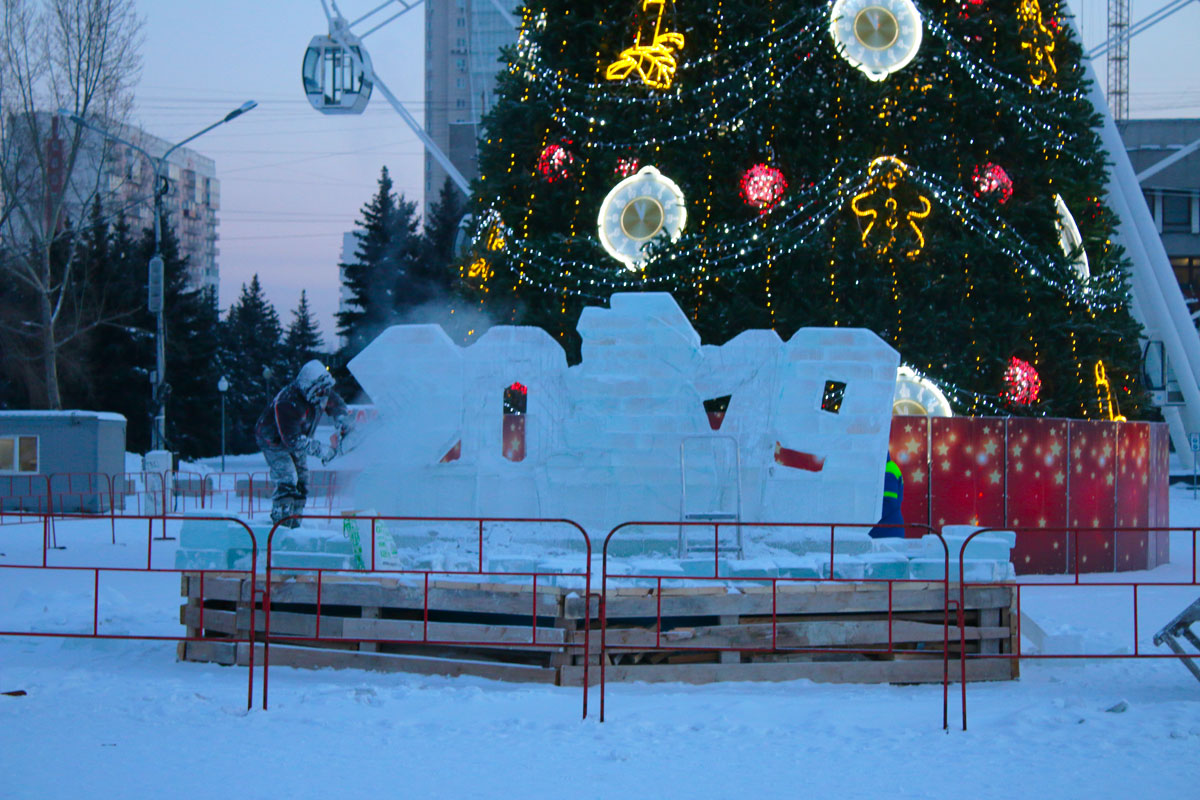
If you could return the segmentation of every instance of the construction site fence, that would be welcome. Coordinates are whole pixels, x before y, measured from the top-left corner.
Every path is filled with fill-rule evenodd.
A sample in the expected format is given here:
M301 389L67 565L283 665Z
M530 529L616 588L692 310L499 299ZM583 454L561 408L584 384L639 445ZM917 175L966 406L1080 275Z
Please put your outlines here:
M316 579L316 615L314 636L288 636L276 634L270 629L274 564L273 551L276 533L293 517L275 524L268 535L264 590L263 709L268 708L270 643L296 643L411 644L442 646L504 648L505 644L494 639L474 640L467 638L442 639L430 634L430 580L460 577L486 582L527 582L531 585L530 640L508 645L526 648L560 648L563 643L538 639L539 584L573 578L582 581L588 610L585 616L582 716L586 718L588 711L588 657L590 653L592 546L590 537L581 525L570 519L554 518L315 515L304 514L302 520L336 521L344 526L351 520L357 525L367 525L369 540L362 547L362 565L356 569L285 568L285 574L304 573L314 574ZM323 576L329 572L386 576L421 588L423 609L420 636L387 639L321 635ZM377 562L378 540L381 526L387 523L448 523L474 526L476 551L475 569L462 570L401 569L385 568ZM518 525L538 527L565 526L578 534L583 554L577 571L557 572L488 570L486 529L497 525ZM371 555L366 558L367 546Z
M113 517L140 516L164 516L194 512L220 512L246 516L269 513L275 485L266 471L227 471L203 473L181 470L164 472L125 472L121 473L75 472L28 475L0 475L0 525L24 523L28 517L48 516L52 519L67 514L99 514ZM336 470L313 470L307 483L308 508L329 513L335 511L342 488Z
M248 579L254 575L258 565L258 545L253 531L244 521L230 516L207 516L189 515L188 519L220 521L241 527L246 534L250 560L248 569L197 570L154 565L155 546L162 547L163 538L154 536L154 523L183 520L181 516L171 514L149 515L125 514L121 519L121 545L127 549L132 545L144 546L144 564L141 554L126 549L121 552L133 563L106 566L65 563L70 559L61 558L62 563L50 563L50 553L54 550L66 550L66 546L52 547L47 537L51 521L50 514L32 514L28 517L40 517L39 524L28 525L30 536L42 536L40 558L23 563L0 563L0 582L9 583L18 571L32 572L40 578L65 573L90 576L91 594L79 602L90 603L90 608L84 610L90 613L90 626L72 630L19 630L0 623L0 636L25 637L190 642L203 641L203 599L205 578L209 573L220 572L223 576L242 574ZM101 623L101 580L115 575L152 574L198 575L201 611L200 636L170 635L148 631L126 630L120 633L107 632ZM246 638L229 640L248 645L250 656L247 678L247 709L253 707L254 635L256 627L253 615ZM16 539L24 532L18 528L11 528L2 534L5 550L17 551L22 543ZM145 522L145 537L129 534L135 522ZM251 610L261 603L252 595L256 591L254 580L248 580L251 590ZM64 515L60 519L95 520L95 515ZM56 599L60 601L70 593L57 592ZM70 609L55 608L57 614L69 613ZM129 622L123 619L120 625L124 628ZM114 528L113 544L118 544Z
M198 574L202 588L206 573L242 574L250 587L251 621L245 636L222 641L249 645L248 707L253 701L253 676L257 614L262 613L262 708L268 704L270 643L329 642L360 644L476 645L504 649L503 641L441 640L429 633L429 596L431 580L457 577L504 582L524 581L532 585L532 635L519 647L562 647L562 642L540 641L537 636L538 586L567 577L582 581L585 601L582 715L587 716L591 657L591 626L594 619L600 630L599 654L600 718L604 719L609 658L635 646L609 642L608 591L621 582L637 581L652 588L658 603L654 621L655 645L636 644L636 650L678 651L687 647L666 639L661 605L664 587L694 585L719 581L731 588L746 585L770 586L770 645L703 649L750 653L769 650L800 654L887 655L895 652L892 636L894 590L912 579L867 579L840 574L836 542L839 531L863 530L868 526L837 523L772 523L689 521L649 521L620 523L608 532L602 545L600 582L593 581L592 541L584 527L569 519L305 514L300 519L344 525L353 519L364 536L362 565L357 568L285 568L287 574L308 573L315 575L317 595L316 636L286 636L271 631L273 575L281 569L272 566L274 541L280 525L273 526L266 540L266 559L259 560L259 543L250 527L236 516L168 513L118 515L123 531L130 522L145 522L145 566L100 566L58 563L50 554L59 548L53 534L53 520L113 520L112 515L22 511L21 518L29 527L0 534L0 542L17 535L41 536L40 555L23 564L2 563L0 570L88 571L93 575L92 630L75 632L0 630L0 635L198 641L197 637L104 633L99 623L99 584L107 573L160 572ZM942 549L943 579L917 582L940 584L942 591L942 725L949 728L950 683L960 682L963 730L967 725L967 662L977 659L1183 659L1197 656L1146 650L1139 639L1147 627L1139 616L1139 602L1146 592L1164 589L1197 590L1197 528L1004 528L1020 537L1065 537L1074 555L1065 574L998 582L956 581L950 578L966 574L968 548L974 539L1000 529L981 529L969 535L954 552L940 533L925 525L909 525L905 533L935 536ZM888 646L838 649L779 646L778 591L790 583L876 583L887 586ZM1023 600L1032 593L1051 590L1074 592L1125 591L1130 602L1132 648L1059 653L1027 648ZM329 573L384 575L422 587L424 613L420 636L387 639L321 635L321 590ZM806 538L829 537L827 574L814 578L722 575L722 555L731 552L729 530L737 526L746 529L764 528L801 530ZM154 567L152 553L164 539L153 535L155 525L185 519L230 521L245 530L251 553L249 570L206 570ZM1172 580L1122 580L1120 573L1082 572L1080 539L1102 533L1119 537L1182 534L1191 540L1191 562ZM396 569L377 562L378 532L386 523L452 523L474 526L476 545L474 569ZM609 548L615 537L653 528L670 530L711 529L712 572L695 575L656 572L610 574ZM486 531L493 525L568 526L579 534L583 556L578 570L566 572L488 570ZM1017 626L1012 653L975 653L966 646L965 592L972 587L1010 587L1014 593L1013 625ZM154 485L164 476L139 472L133 476ZM115 522L111 541L117 543Z
M1196 659L1200 653L1153 652L1143 649L1140 637L1145 630L1139 614L1139 603L1152 591L1175 590L1188 601L1196 599L1193 591L1200 588L1197 577L1197 528L1185 527L1155 527L1092 528L1070 527L1025 527L983 528L968 535L961 545L957 558L960 575L964 575L965 554L972 540L980 536L1001 531L1012 531L1018 536L1065 543L1068 555L1066 572L1052 575L1041 575L1035 583L1026 578L996 585L1011 587L1015 595L1013 616L1017 631L1013 653L966 652L965 640L960 642L958 671L961 685L962 730L967 730L967 665L969 661L991 659L1026 661L1059 659L1092 660ZM1064 591L1084 598L1090 593L1115 591L1125 595L1129 604L1129 626L1127 631L1132 646L1124 652L1107 647L1090 650L1080 642L1073 652L1045 652L1044 648L1027 650L1024 643L1036 637L1022 631L1022 626L1036 624L1022 612L1024 598L1046 591ZM1116 552L1135 550L1140 542L1144 548L1149 537L1179 533L1191 539L1191 557L1182 576L1175 580L1120 580L1121 572L1086 572L1082 571L1087 537L1098 538L1112 536ZM963 631L963 598L967 589L982 584L960 581L957 587L958 598L956 624L961 635ZM1149 626L1157 630L1165 621L1159 620Z
M941 584L943 603L943 728L948 724L950 619L950 610L958 604L958 598L951 596L948 577L951 554L945 539L928 525L890 525L897 537L912 538L932 534L940 544L943 563L942 580L868 579L839 575L837 533L851 531L862 532L869 526L834 523L760 523L740 521L705 521L663 522L642 521L621 523L608 532L603 544L600 592L600 719L604 722L606 709L607 666L612 656L623 650L646 652L679 652L691 649L709 652L760 653L824 654L877 656L894 654L893 625L893 589L899 583ZM873 583L887 587L887 642L885 647L786 647L779 642L779 589L788 584ZM770 586L770 644L715 647L711 644L694 647L664 638L662 603L664 586L701 586L718 581L734 591L740 586ZM629 573L611 574L609 570L609 548L615 537L649 529L677 530L681 541L688 539L690 530L712 531L711 543L705 549L712 559L711 572L689 575L653 573ZM744 531L757 529L786 530L811 541L828 538L827 575L820 577L731 576L722 572L723 557L740 556ZM608 591L613 584L633 582L644 584L652 580L656 604L653 646L644 643L622 645L609 642ZM764 616L756 609L755 617Z

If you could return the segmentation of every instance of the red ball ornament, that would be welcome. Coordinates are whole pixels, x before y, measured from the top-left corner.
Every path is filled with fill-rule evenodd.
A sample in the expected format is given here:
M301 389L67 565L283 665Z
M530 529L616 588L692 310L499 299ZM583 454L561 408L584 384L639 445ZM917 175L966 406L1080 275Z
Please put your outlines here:
M962 19L967 19L984 5L984 0L960 0L958 16Z
M549 144L541 151L536 166L537 172L551 184L570 176L570 167L575 158L560 144Z
M1010 198L1013 192L1012 180L1001 166L988 162L987 164L977 165L973 171L974 194L977 198L985 195L994 196L1000 204L1004 204Z
M1014 405L1031 405L1037 402L1041 386L1041 380L1035 368L1027 362L1014 356L1010 360L1003 377L1006 389L1002 394L1003 399Z
M747 205L754 207L764 213L777 204L787 190L787 182L780 170L760 162L747 170L740 180L740 193Z
M640 160L636 157L619 157L614 170L615 174L625 177L629 177L637 172L640 166Z

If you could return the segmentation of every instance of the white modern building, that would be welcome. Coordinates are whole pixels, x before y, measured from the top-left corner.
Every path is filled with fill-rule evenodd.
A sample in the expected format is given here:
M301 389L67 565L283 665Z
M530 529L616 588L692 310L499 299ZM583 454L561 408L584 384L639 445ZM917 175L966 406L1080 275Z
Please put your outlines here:
M1200 119L1143 119L1122 121L1118 126L1165 250L1185 298L1193 312L1200 309L1200 147Z

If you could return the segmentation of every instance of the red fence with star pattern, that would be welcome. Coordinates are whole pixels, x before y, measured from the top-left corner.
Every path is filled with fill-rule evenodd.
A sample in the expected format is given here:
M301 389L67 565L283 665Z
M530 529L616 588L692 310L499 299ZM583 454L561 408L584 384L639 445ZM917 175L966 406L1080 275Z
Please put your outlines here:
M891 424L890 449L904 476L903 516L906 522L928 524L939 530L945 524L970 524L990 527L1089 528L1077 536L1080 569L1093 572L1152 568L1168 559L1168 535L1152 528L1168 526L1169 434L1165 423L1016 418L896 416ZM1069 536L1020 537L1011 556L1018 573L1064 573L1074 561L1074 542ZM1116 538L1114 527L1151 528L1144 535Z

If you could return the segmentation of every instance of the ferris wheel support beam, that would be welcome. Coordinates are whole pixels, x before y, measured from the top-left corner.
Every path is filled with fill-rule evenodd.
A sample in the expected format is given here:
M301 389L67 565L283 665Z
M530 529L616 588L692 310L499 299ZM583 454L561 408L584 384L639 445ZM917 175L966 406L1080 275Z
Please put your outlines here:
M329 37L339 44L348 53L354 53L348 37L354 37L359 40L420 5L421 0L388 0L365 14L353 23L347 23L337 6L336 0L330 0L329 4L321 0L322 5L329 23ZM469 182L415 118L379 77L370 64L364 60L360 62L366 77L374 87L378 89L396 112L420 140L429 154L434 158L464 195L470 196ZM360 36L351 33L350 28L382 10L393 2L404 6L404 10L394 15Z
M1200 337L1188 311L1162 242L1143 197L1141 188L1116 125L1109 111L1090 59L1084 59L1082 65L1089 83L1088 94L1102 122L1097 132L1109 156L1108 202L1119 220L1115 238L1126 250L1131 262L1130 274L1132 309L1146 340L1161 340L1184 401L1181 406L1164 406L1161 413L1167 419L1178 462L1191 449L1186 433L1200 430Z
M422 142L426 149L446 172L450 178L466 196L470 196L469 183L458 169L418 122L383 82L379 80L377 75L372 75L375 85L393 108Z

